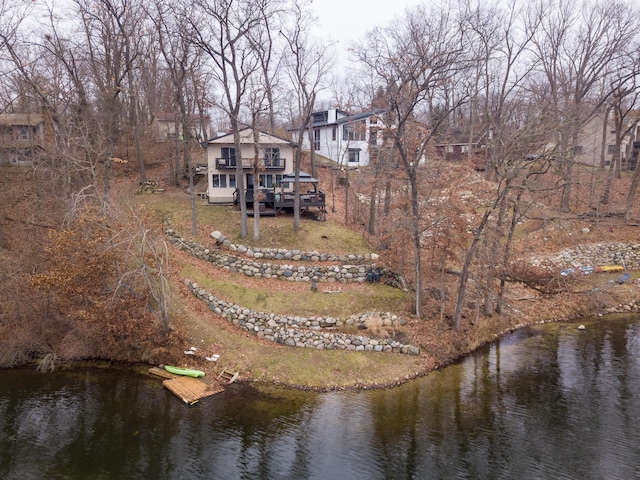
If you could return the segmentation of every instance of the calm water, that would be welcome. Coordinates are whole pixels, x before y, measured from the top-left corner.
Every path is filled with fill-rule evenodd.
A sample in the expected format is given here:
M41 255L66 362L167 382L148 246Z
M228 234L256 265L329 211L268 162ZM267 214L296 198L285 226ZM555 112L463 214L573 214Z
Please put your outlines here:
M232 385L227 391L188 407L162 388L160 380L126 369L84 369L43 374L27 370L0 371L0 479L192 479L491 479L640 479L640 317L586 323L585 332L568 323L522 330L458 364L393 390L320 394Z

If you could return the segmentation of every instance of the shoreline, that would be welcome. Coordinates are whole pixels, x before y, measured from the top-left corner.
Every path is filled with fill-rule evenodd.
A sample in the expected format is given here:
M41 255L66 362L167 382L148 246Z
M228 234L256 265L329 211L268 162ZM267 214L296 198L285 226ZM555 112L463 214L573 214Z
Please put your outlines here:
M604 320L611 316L618 315L640 315L640 299L633 302L634 307L631 311L623 305L608 308L606 312L596 313L592 315L580 315L573 317L542 320L522 323L494 334L495 338L486 341L467 351L414 373L404 375L401 379L385 383L366 383L346 384L329 386L303 385L282 381L270 381L239 377L236 383L246 385L269 386L302 391L318 393L363 390L384 390L398 387L463 360L485 346L490 345L496 342L520 329L541 325L555 323L580 323L580 319L589 318L596 320L600 318ZM88 358L86 359L73 359L59 361L54 368L48 368L42 369L41 373L53 373L58 369L66 369L81 366L92 366L96 368L109 368L114 365L138 369L143 373L147 369L157 365L143 361L137 362L129 362L104 358ZM34 366L37 370L42 363L44 357L6 369L16 369ZM208 384L217 383L217 378L212 374L208 373L201 380ZM361 352L351 352L356 355ZM214 381L210 382L213 377Z

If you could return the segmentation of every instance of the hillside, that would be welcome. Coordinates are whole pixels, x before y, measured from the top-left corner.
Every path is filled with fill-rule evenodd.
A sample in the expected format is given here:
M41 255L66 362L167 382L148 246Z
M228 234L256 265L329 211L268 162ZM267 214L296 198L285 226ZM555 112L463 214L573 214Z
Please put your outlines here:
M446 363L509 330L525 323L569 318L594 313L636 300L638 289L635 272L631 272L633 281L621 286L613 282L616 273L592 275L573 279L560 293L544 294L515 282L508 282L506 295L507 303L502 315L484 316L474 306L477 297L470 295L463 328L457 332L440 312L443 302L429 296L424 320L412 315L412 294L395 288L369 284L341 284L330 293L310 294L309 284L255 278L220 269L169 246L172 334L143 340L144 330L140 329L137 347L114 352L111 358L131 361L172 362L203 368L213 373L224 367L239 371L243 380L275 382L311 388L338 388L362 385L392 385ZM8 201L2 206L0 229L1 292L8 300L0 313L1 361L3 365L19 364L55 351L57 358L110 358L104 351L93 352L83 336L91 337L91 331L75 329L49 309L46 300L29 279L47 263L48 232L61 228L65 204L56 200L56 191L46 191L46 180L30 169L3 167L2 186ZM212 312L188 292L183 279L192 278L213 293L246 308L286 315L348 315L370 310L391 311L408 320L404 326L391 329L382 325L369 325L366 335L400 338L421 348L420 356L297 349L281 346L253 337ZM398 252L378 250L375 236L367 239L362 221L345 220L344 187L334 186L327 222L304 221L300 232L293 234L290 217L261 218L261 238L258 242L237 238L239 215L229 207L212 207L197 201L198 233L192 240L215 249L210 233L218 229L236 243L265 247L294 248L342 253L380 252L380 262L398 266ZM554 208L554 195L537 202L537 209L519 226L513 257L544 256L581 243L635 241L638 227L624 224L620 216L630 175L625 178L615 182L612 200L596 217L586 202L578 202L584 210L560 215ZM159 239L163 220L169 219L179 234L191 239L190 202L185 190L169 186L162 166L155 167L148 176L157 179L165 193L135 196L136 184L123 166L114 194L119 204L129 206L148 222ZM448 273L444 279L429 279L424 291L445 291L450 302L459 277ZM466 181L465 195L483 196L488 191L487 181L477 172L465 172L473 181ZM335 171L323 166L319 172L323 185L339 184L328 177ZM356 193L364 178L362 172L353 171L349 182ZM221 356L217 364L208 363L203 357L216 353ZM194 346L198 354L187 356L182 353ZM352 204L349 208L358 215L365 210ZM586 193L577 189L576 198L586 198ZM456 260L454 256L449 267L453 272Z

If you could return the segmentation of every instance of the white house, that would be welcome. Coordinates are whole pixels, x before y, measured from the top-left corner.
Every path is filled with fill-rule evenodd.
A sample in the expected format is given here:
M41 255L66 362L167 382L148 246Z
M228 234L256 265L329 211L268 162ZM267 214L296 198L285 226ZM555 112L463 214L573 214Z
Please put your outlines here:
M352 115L345 111L337 109L330 109L313 113L312 126L313 138L310 143L308 130L303 135L303 147L306 151L313 148L315 152L334 161L339 164L351 166L368 165L373 152L371 147L381 146L383 142L383 131L385 127L382 117L384 110L380 109Z
M208 185L207 194L209 203L227 204L235 202L237 198L236 186L237 188L236 168L237 162L241 160L245 188L249 191L279 187L284 176L293 173L294 167L294 153L293 144L288 140L260 131L258 140L259 146L260 171L259 178L255 179L253 175L254 145L254 137L252 129L246 128L240 131L241 151L238 156L234 144L233 134L224 134L210 140L207 145L208 169Z

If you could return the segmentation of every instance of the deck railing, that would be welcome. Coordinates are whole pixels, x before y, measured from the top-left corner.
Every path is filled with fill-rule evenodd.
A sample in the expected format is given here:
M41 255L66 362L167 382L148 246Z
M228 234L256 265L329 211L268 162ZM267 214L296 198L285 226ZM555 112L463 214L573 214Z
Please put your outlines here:
M269 189L261 189L257 201L271 205L276 209L293 208L295 200L295 194L292 192L280 192ZM310 191L305 193L300 193L300 208L307 208L311 207L324 208L326 204L326 194L322 191ZM247 189L246 198L247 203L253 203L256 201L254 189Z
M275 159L266 159L262 158L260 161L260 169L267 171L284 171L286 168L287 160L283 158ZM234 159L216 158L216 166L217 170L236 170L237 161ZM241 161L243 170L252 170L254 158L242 158Z

